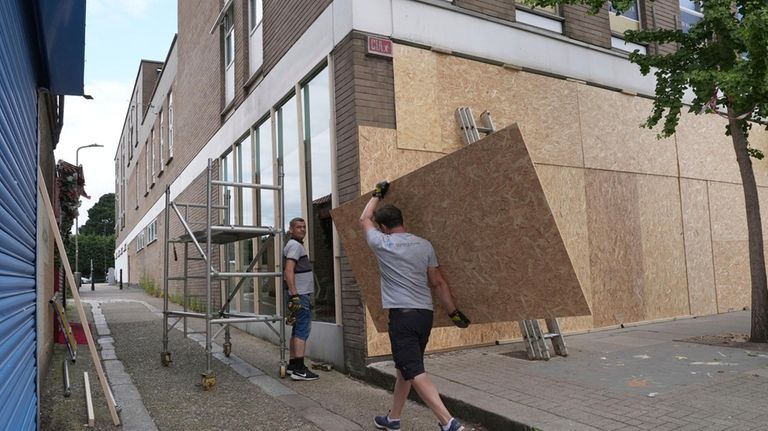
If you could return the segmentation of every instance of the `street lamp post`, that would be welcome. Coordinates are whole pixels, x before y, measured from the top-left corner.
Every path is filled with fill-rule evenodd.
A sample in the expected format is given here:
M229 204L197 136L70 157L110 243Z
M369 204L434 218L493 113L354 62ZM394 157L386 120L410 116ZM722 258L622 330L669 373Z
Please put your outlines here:
M78 192L78 211L76 217L75 225L76 229L75 244L75 272L79 278L79 218L80 196ZM94 143L92 144L81 146L76 149L76 165L78 168L78 174L80 169L79 160L79 152L81 149L95 147L103 147L103 145ZM80 280L75 280L78 287L81 282ZM78 177L78 181L80 180Z

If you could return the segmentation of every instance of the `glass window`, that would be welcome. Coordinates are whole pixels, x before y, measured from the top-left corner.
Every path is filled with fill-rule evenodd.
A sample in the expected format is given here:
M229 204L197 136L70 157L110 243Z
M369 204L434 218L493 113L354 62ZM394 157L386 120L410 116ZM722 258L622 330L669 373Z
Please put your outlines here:
M225 68L230 66L234 60L234 16L233 7L230 7L226 14L224 18L225 46Z
M249 0L249 25L250 31L254 29L261 23L263 15L263 0Z
M307 203L309 242L307 246L310 250L315 276L315 295L314 320L335 322L335 305L333 239L333 230L330 212L332 205L332 179L330 121L331 121L329 79L328 71L326 67L303 87L303 112L306 155L308 159L307 186L307 195L311 197Z
M236 146L238 165L237 181L243 183L252 183L254 178L253 173L253 161L252 140L248 137ZM254 189L239 187L238 199L240 203L239 210L239 224L244 225L254 225L253 213Z
M628 30L639 30L640 28L638 5L637 1L634 1L628 9L619 14L610 2L608 3L609 7L609 14L610 28L613 33L622 34Z
M226 223L231 224L236 224L234 188L229 186L222 186L222 204L227 206L228 210L226 211L227 217ZM232 151L228 151L222 158L221 169L221 180L229 182L235 182L234 161L234 155Z
M149 150L149 142L148 139L145 143L144 159L145 163L145 193L148 193L149 187L149 179L150 175L149 164L150 157Z
M279 155L283 159L284 175L284 228L287 233L290 219L297 217L302 217L301 204L300 164L298 134L298 125L296 101L297 97L293 96L277 110Z
M162 109L159 114L159 171L162 172L164 168L164 122Z
M272 123L268 118L254 130L253 139L255 151L255 181L260 184L274 184L272 133ZM275 192L271 190L262 190L257 193L256 212L256 224L263 226L277 226L274 219L275 213ZM259 285L258 295L259 303L259 314L276 314L275 278L257 278ZM257 240L257 246L264 251L261 258L257 264L258 271L265 272L275 270L275 250L273 237L262 237Z
M152 180L151 182L154 186L155 180L155 166L156 162L155 139L155 132L153 127L150 133L150 139L149 141L151 149L151 178Z
M174 126L173 95L172 93L169 93L168 100L168 145L169 161L173 157L174 135Z
M621 13L620 16L632 20L639 21L638 5L636 0L634 1L629 8ZM619 15L616 10L610 2L608 2L609 7L609 11L616 15ZM682 0L680 1L686 1Z
M703 18L703 15L701 2L689 0L679 0L680 10L680 16L682 31L687 33L693 25L694 25Z

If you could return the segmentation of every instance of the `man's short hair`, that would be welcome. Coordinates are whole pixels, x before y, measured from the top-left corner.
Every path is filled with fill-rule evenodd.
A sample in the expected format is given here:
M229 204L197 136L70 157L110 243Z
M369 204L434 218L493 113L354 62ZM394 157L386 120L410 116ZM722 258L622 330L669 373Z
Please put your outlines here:
M294 227L296 223L300 222L304 222L306 221L302 218L300 217L296 217L292 219L291 219L289 223L289 227L292 228Z
M388 228L394 228L403 225L403 219L401 210L393 205L387 204L375 210L374 217L375 222Z

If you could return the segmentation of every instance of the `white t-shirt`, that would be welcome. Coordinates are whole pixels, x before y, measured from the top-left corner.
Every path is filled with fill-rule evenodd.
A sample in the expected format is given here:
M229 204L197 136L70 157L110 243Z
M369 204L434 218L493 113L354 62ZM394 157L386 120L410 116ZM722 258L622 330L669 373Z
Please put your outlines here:
M382 305L384 309L399 308L433 309L432 297L428 282L427 271L429 267L437 267L438 263L434 250L430 242L420 237L407 233L396 233L387 235L375 229L369 229L367 233L367 243L377 257L381 275L381 285Z
M289 259L296 262L294 269L295 279L295 286L299 295L314 293L314 280L309 259L303 244L291 238L286 244L283 251L284 259L284 269L285 267L285 261Z

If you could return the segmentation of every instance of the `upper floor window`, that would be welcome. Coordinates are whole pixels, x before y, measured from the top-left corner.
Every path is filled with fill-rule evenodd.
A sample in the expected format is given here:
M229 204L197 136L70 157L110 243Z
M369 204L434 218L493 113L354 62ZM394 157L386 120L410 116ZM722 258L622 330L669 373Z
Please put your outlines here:
M155 181L155 165L156 160L155 141L155 131L153 127L150 132L150 137L149 144L151 148L151 162L150 160L151 168L151 184L154 185Z
M235 41L234 20L234 7L230 6L223 18L222 27L224 31L224 55L225 105L234 100L234 90L235 86L234 81L235 78L234 73Z
M625 10L619 14L609 1L609 12L610 28L613 33L623 34L627 30L640 30L640 23L639 10L637 0L635 0L627 10Z
M703 18L702 5L700 1L690 0L679 0L680 10L680 16L682 31L687 33L693 25L694 25Z
M557 7L553 6L544 7L540 6L533 8L527 6L523 4L515 3L515 18L516 22L551 31L559 34L563 34L563 23L559 13Z
M169 93L168 98L168 158L167 163L173 158L174 136L174 114L173 97L173 93Z
M223 26L225 38L225 67L229 67L234 60L234 46L235 42L234 37L234 16L233 7L230 7L226 13L223 20Z
M252 30L256 28L261 22L263 17L263 0L249 0L249 29Z
M165 149L164 140L164 121L162 109L159 114L159 172L162 173L164 168L164 153Z
M146 233L147 238L146 240L146 244L149 244L157 240L157 219L154 219L147 227Z

